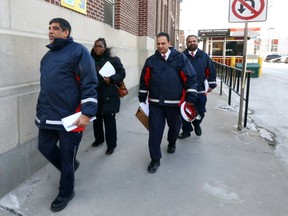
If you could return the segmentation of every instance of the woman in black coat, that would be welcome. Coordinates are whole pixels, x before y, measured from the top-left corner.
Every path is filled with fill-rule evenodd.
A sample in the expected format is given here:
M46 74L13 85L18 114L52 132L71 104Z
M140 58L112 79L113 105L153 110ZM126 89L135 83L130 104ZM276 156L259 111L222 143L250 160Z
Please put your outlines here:
M116 85L124 79L126 75L126 73L122 63L119 57L111 55L111 49L107 47L106 42L104 38L100 38L95 41L92 51L91 49L91 55L94 59L99 83L97 88L98 96L98 110L96 118L93 123L94 134L95 140L92 145L94 147L98 146L104 142L106 138L107 148L106 154L109 155L113 153L117 145L117 137L116 114L120 109L120 99ZM108 77L102 77L99 72L108 60L111 63L115 70L115 74ZM105 129L105 139L104 138L104 133L103 122Z

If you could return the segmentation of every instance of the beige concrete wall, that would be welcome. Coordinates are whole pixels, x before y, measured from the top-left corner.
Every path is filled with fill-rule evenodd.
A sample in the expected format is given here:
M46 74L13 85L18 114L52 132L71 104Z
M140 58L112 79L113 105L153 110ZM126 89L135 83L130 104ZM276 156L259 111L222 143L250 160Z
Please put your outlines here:
M108 46L114 47L116 53L121 59L127 73L125 81L129 91L129 97L124 97L123 102L137 95L140 72L146 58L154 52L154 40L144 37L138 37L123 31L114 29L104 24L67 9L48 3L42 0L0 0L0 72L1 76L0 83L0 169L0 197L12 189L44 165L46 162L37 150L37 129L34 124L35 112L35 108L39 91L39 63L42 57L47 51L46 45L49 43L48 36L48 24L51 19L55 17L61 17L67 19L70 23L72 27L72 31L71 35L75 41L83 43L90 51L95 40L100 37L104 37L106 39Z

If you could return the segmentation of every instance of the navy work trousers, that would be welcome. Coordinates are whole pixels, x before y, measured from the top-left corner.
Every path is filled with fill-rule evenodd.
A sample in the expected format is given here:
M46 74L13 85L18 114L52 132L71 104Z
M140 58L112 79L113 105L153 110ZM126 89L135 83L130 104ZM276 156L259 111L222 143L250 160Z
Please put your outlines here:
M65 197L70 195L74 189L74 170L75 170L74 166L78 149L82 136L82 132L70 132L57 130L43 129L39 129L38 144L38 148L40 152L44 155L46 159L50 162L61 172L59 192L59 196ZM59 146L57 144L59 140Z
M149 104L149 140L148 142L150 155L151 159L156 160L160 160L161 156L162 157L161 153L161 149L160 147L162 139L165 126L165 120L167 120L168 130L168 134L167 139L168 143L173 144L175 144L181 127L181 119L180 108L177 106L164 106Z
M197 109L198 113L201 117L201 119L200 120L196 119L192 122L193 125L200 125L200 124L203 120L205 116L206 108L207 97L206 94L198 94L198 98L196 102L194 103ZM193 131L193 129L191 123L191 122L188 122L183 119L182 120L183 123L182 128L183 132L189 132Z

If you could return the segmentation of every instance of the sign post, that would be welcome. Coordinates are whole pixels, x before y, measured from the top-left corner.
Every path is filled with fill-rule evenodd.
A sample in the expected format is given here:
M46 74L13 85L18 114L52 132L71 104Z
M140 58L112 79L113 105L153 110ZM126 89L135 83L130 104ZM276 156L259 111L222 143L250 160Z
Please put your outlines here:
M238 121L238 125L237 129L240 130L242 129L242 119L244 99L245 87L246 74L247 58L247 44L248 26L248 22L257 22L266 21L267 17L267 6L268 0L229 0L229 22L234 23L240 22L244 22L245 24L244 35L243 58L241 80L242 78L241 86L240 99L239 112Z
M244 100L245 86L246 76L247 58L247 42L248 28L248 24L249 23L245 22L244 37L243 54L243 55L241 80L242 81L241 83L240 100L239 110L238 123L237 129L240 130L242 129L242 118L243 108Z

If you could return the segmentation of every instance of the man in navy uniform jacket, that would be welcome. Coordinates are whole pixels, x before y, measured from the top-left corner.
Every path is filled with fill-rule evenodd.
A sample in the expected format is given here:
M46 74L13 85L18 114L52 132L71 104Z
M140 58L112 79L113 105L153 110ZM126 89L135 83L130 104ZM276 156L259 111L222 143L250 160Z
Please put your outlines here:
M183 119L183 123L182 128L183 132L178 136L179 139L183 139L190 136L191 131L192 132L194 126L194 131L197 136L201 136L202 130L200 124L204 118L206 110L207 93L212 91L216 86L216 72L212 61L210 57L203 51L198 48L198 43L199 41L196 35L189 35L186 39L186 43L187 49L183 52L187 57L193 66L197 73L197 78L198 86L197 88L198 98L195 105L199 114L201 118L200 119L196 119L192 122L193 126L188 122Z
M72 37L70 37L71 29L69 22L61 18L54 18L49 23L49 36L50 44L46 46L49 50L44 56L41 61L40 70L41 75L40 82L40 91L37 106L35 123L39 129L38 146L39 151L61 172L59 191L58 195L51 205L51 211L59 211L65 208L68 203L74 196L74 172L79 167L79 163L76 159L77 150L82 137L82 133L85 127L89 124L90 118L96 115L97 109L97 94L96 90L98 83L96 75L95 65L89 51L83 46L73 41ZM65 130L60 119L81 111L82 115L73 123L77 128L69 132ZM57 144L59 140L59 147Z
M193 103L197 101L197 86L196 73L186 56L172 47L169 47L169 34L162 32L157 35L157 49L154 54L147 59L141 73L139 95L139 101L145 103L148 96L149 104L149 149L151 161L148 167L148 172L155 173L160 165L161 151L160 146L165 126L165 122L166 120L169 128L168 133L168 153L174 153L176 148L176 142L181 126L181 121L180 106L182 102Z

